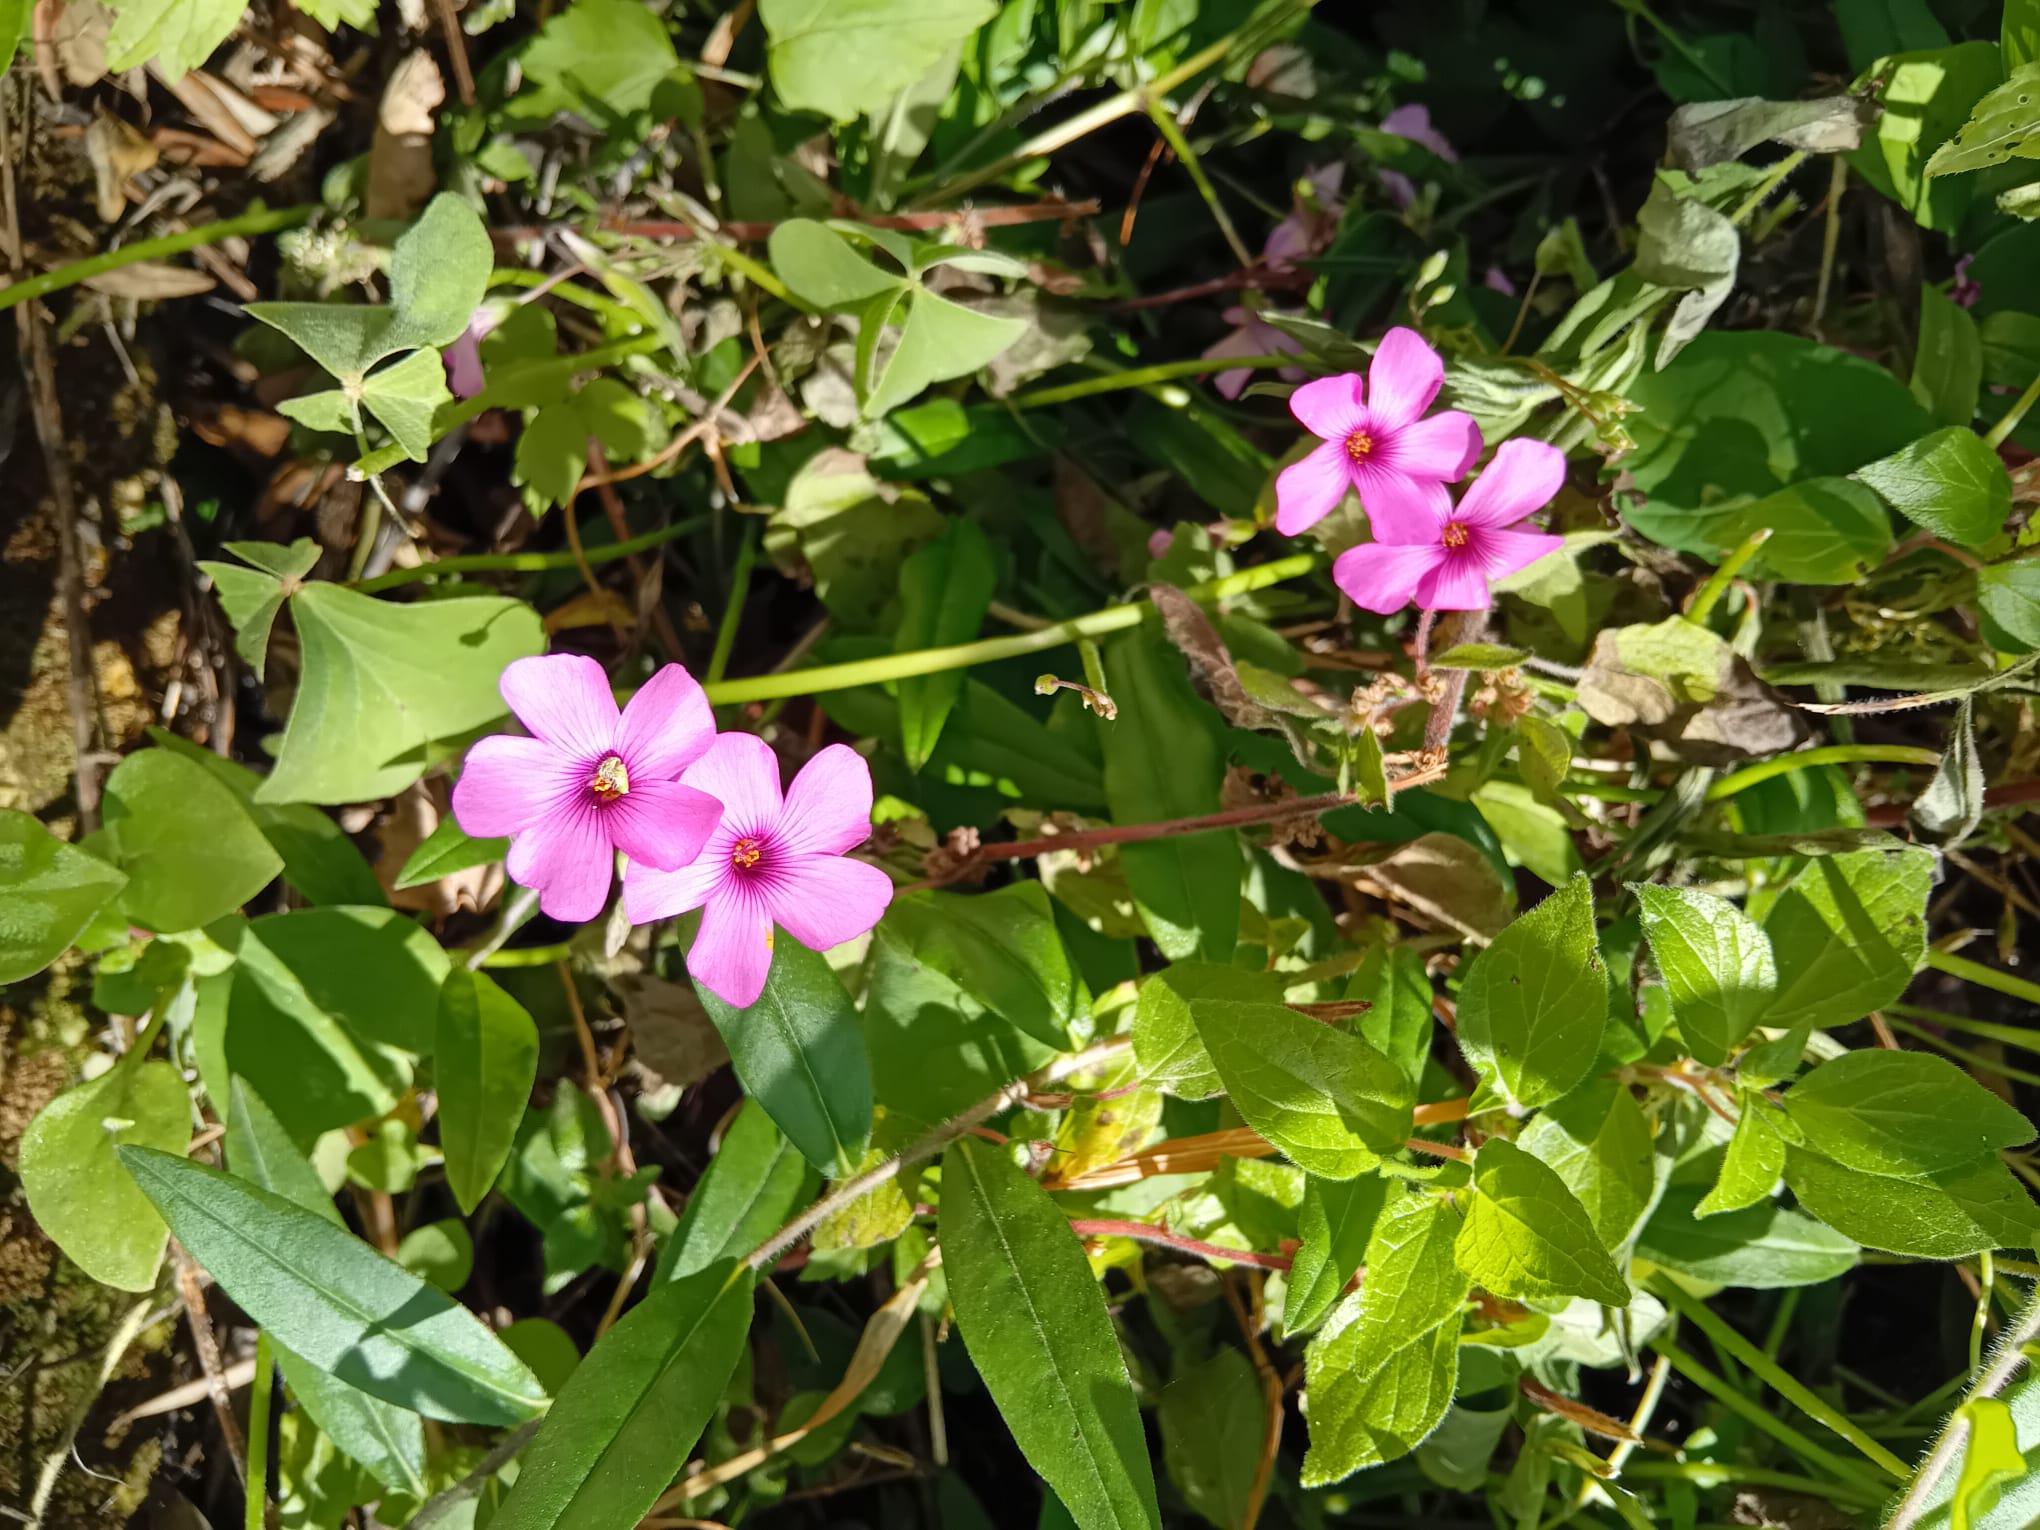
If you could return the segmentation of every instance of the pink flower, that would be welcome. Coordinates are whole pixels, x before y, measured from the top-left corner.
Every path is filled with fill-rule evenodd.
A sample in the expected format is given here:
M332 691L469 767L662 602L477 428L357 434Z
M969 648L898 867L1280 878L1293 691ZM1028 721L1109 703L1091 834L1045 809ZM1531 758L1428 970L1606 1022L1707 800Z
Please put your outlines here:
M1974 255L1965 255L1957 260L1954 267L1954 279L1948 295L1956 305L1965 308L1973 307L1981 295L1981 285L1969 275Z
M498 326L497 310L486 305L474 310L468 326L459 337L442 351L442 361L449 390L456 399L466 400L482 392L487 383L480 352L481 342Z
M1224 319L1235 326L1234 330L1202 353L1206 359L1215 360L1243 357L1303 353L1303 346L1294 337L1268 322L1257 313L1242 307L1225 309ZM1227 399L1237 399L1253 374L1249 368L1232 368L1220 371L1214 380L1215 388ZM1306 374L1302 368L1281 367L1277 374L1290 381L1300 381Z
M631 923L644 923L701 907L704 917L687 959L690 975L733 1007L749 1007L762 992L772 960L776 924L808 948L822 952L868 931L878 922L894 894L892 880L879 868L844 856L870 836L873 791L867 762L843 744L829 745L806 763L782 801L779 764L770 746L753 734L725 733L686 771L682 781L722 800L723 820L693 863L681 869L632 864L625 877L624 904Z
M1289 400L1293 416L1325 443L1278 475L1276 528L1285 535L1297 535L1332 512L1350 488L1358 492L1370 517L1406 515L1450 509L1444 483L1461 478L1483 449L1480 431L1470 415L1454 410L1422 418L1443 384L1443 364L1436 351L1411 329L1392 328L1377 347L1365 380L1353 373L1315 380L1296 389Z
M1428 108L1421 104L1410 104L1392 110L1381 122L1379 130L1403 138L1428 150L1447 163L1457 163L1460 157L1454 146L1432 125Z
M1565 470L1564 454L1548 444L1526 439L1504 441L1487 468L1463 493L1457 506L1403 501L1382 515L1369 510L1375 541L1348 550L1334 562L1333 580L1357 605L1380 614L1390 614L1412 601L1429 610L1482 610L1491 604L1489 581L1516 572L1564 545L1560 536L1518 529L1516 524L1548 503L1561 487Z
M557 654L514 660L499 681L502 696L534 737L499 735L482 739L470 749L452 797L460 828L473 837L512 836L506 864L511 879L539 891L542 911L564 922L586 922L601 913L611 886L615 850L623 850L633 864L674 871L692 862L722 818L722 803L677 778L711 746L715 723L702 689L683 667L667 664L619 712L603 668L585 655Z
M1272 271L1285 271L1325 249L1334 237L1345 206L1339 195L1346 167L1337 161L1307 171L1301 182L1310 189L1307 195L1300 190L1294 195L1291 213L1273 228L1264 244L1263 261Z

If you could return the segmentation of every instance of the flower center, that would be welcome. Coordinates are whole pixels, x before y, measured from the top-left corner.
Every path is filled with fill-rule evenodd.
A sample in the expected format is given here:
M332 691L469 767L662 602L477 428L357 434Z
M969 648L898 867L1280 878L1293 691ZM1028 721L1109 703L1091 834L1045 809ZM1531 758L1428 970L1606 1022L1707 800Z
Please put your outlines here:
M751 837L745 837L737 840L731 848L731 863L735 868L748 870L756 866L763 857L763 845L759 839Z
M1470 539L1470 533L1467 527L1461 522L1454 520L1447 523L1443 529L1441 537L1442 543L1446 548L1457 549L1466 546Z
M629 792L629 780L626 766L619 755L610 754L600 762L588 783L589 789L600 802L607 803L614 802Z
M1345 449L1349 457L1356 462L1365 461L1375 450L1374 438L1364 430L1354 430L1345 440Z

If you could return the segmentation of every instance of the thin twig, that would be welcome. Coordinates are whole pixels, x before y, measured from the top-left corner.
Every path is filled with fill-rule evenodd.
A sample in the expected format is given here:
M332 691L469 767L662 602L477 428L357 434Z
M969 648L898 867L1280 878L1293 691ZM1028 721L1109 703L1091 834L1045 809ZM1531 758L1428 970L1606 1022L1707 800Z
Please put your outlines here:
M221 1354L206 1306L198 1268L187 1252L173 1240L170 1246L176 1274L176 1284L190 1325L194 1350L208 1384L208 1395L216 1413L224 1444L237 1477L245 1484L247 1472L244 1441L234 1413Z
M407 1530L425 1530L461 1504L478 1495L492 1478L525 1448L536 1435L543 1420L534 1418L508 1434L464 1479L427 1500L407 1522Z
M1226 1247L1177 1233L1155 1224L1123 1219L1074 1219L1069 1226L1082 1239L1121 1237L1189 1254L1202 1259L1223 1261L1270 1270L1288 1271L1292 1261L1286 1256Z

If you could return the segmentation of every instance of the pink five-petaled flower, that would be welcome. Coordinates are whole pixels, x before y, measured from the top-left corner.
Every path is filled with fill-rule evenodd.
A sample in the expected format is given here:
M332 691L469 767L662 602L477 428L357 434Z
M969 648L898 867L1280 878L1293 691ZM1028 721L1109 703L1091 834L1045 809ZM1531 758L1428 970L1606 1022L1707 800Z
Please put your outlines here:
M1357 490L1370 517L1450 508L1444 484L1461 478L1483 449L1480 431L1470 415L1453 410L1422 418L1443 385L1443 363L1436 351L1413 330L1397 326L1379 342L1364 380L1354 372L1316 380L1296 388L1290 399L1291 412L1324 443L1278 475L1276 529L1294 536L1330 514L1349 489Z
M1349 549L1334 562L1334 582L1359 605L1380 615L1394 612L1413 600L1424 609L1448 611L1487 609L1491 600L1489 581L1519 570L1564 545L1560 536L1519 529L1516 524L1547 504L1559 490L1566 469L1563 453L1546 443L1525 439L1504 441L1490 464L1464 492L1456 506L1413 505L1370 517L1376 541Z
M502 696L534 737L490 736L472 746L453 794L453 812L462 829L474 837L512 836L506 867L511 879L539 891L542 911L558 920L582 923L601 913L611 887L615 850L622 849L633 864L673 870L691 863L723 816L718 800L677 778L711 746L714 718L700 686L683 667L668 664L634 695L620 716L603 667L584 655L558 654L517 660L507 666L499 682Z
M676 871L632 864L625 877L624 904L631 923L645 923L700 907L704 915L686 962L691 975L732 1007L748 1008L761 994L771 965L776 924L812 950L825 951L872 929L892 900L893 881L879 868L844 856L870 836L873 790L867 762L844 744L829 745L806 762L782 800L779 763L770 746L753 734L725 733L684 773L683 782L712 794L724 804L723 820L694 863Z

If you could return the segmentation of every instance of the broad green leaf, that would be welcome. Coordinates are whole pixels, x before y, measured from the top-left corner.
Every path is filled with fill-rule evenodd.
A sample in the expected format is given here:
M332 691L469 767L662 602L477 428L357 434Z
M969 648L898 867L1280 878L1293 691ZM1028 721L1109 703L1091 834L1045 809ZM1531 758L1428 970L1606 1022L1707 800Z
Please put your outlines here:
M1921 286L1920 332L1909 389L1938 424L1945 426L1967 426L1976 414L1983 378L1983 348L1978 326L1971 314L1935 286Z
M1459 994L1457 1037L1462 1050L1481 1076L1484 1086L1509 1102L1525 1107L1545 1104L1564 1095L1585 1077L1599 1051L1608 1008L1608 986L1596 942L1591 885L1582 874L1507 927L1470 963Z
M548 1392L556 1396L583 1358L574 1341L558 1324L541 1317L519 1319L501 1330L500 1336L507 1347L528 1365Z
M120 1159L186 1249L251 1318L306 1362L384 1401L445 1421L500 1425L520 1423L544 1406L544 1394L526 1368L468 1310L315 1213L230 1176L145 1147L120 1148Z
M776 224L767 243L770 266L795 295L813 308L829 311L848 311L905 285L902 277L886 271L855 251L844 236L821 222L795 218Z
M235 1076L229 1086L230 1109L225 1128L226 1167L234 1175L286 1199L338 1225L344 1225L339 1210L317 1174L275 1114L245 1080Z
M1695 1217L1708 1217L1749 1207L1770 1197L1782 1175L1785 1163L1785 1140L1768 1116L1770 1108L1754 1090L1743 1093L1737 1126L1722 1159L1720 1173L1713 1187L1694 1208Z
M1120 713L1115 722L1099 725L1104 755L1104 788L1114 823L1122 825L1216 813L1226 761L1211 728L1216 716L1192 691L1180 654L1156 629L1142 628L1114 640L1105 648L1104 661ZM1118 856L1156 945L1173 961L1193 956L1220 962L1230 960L1237 941L1242 864L1236 835L1228 830L1122 844Z
M839 1174L861 1157L870 1136L873 1109L872 1076L857 1010L825 957L788 938L777 941L765 989L749 1009L734 1009L704 987L697 986L698 996L729 1050L739 1080L807 1159L825 1174Z
M361 385L362 404L385 427L412 462L426 462L434 436L432 423L437 410L452 402L440 356L435 350L419 349L369 374Z
M130 1051L106 1073L57 1095L31 1120L20 1141L18 1171L35 1223L92 1279L125 1291L153 1289L165 1244L166 1224L115 1156L126 1143L182 1154L192 1132L192 1108L182 1076L171 1064Z
M372 365L406 347L389 339L396 316L394 308L296 302L261 302L244 305L247 315L281 332L314 362L344 385L357 386Z
M1414 1085L1420 1082L1430 1055L1434 1029L1432 985L1421 954L1407 945L1395 944L1371 948L1347 986L1344 999L1364 1001L1371 1005L1352 1025L1365 1040L1395 1063Z
M1652 1203L1655 1187L1653 1131L1644 1111L1628 1088L1607 1078L1590 1079L1538 1114L1517 1140L1523 1150L1548 1164L1577 1197L1606 1248L1617 1249L1626 1242Z
M118 868L55 837L27 812L0 809L0 984L14 983L40 972L72 945L100 912L121 892L128 879Z
M796 111L814 111L841 123L878 110L934 67L948 51L997 13L992 0L763 0L758 11L767 35L769 69L774 91L786 106Z
M243 7L220 0L121 0L105 42L105 67L119 74L155 59L167 80L174 81L204 64L242 18Z
M514 455L514 481L526 486L548 504L562 504L572 495L587 464L588 432L583 418L571 398L546 404L532 415L519 435Z
M1247 1123L1307 1172L1331 1179L1350 1179L1369 1170L1402 1147L1411 1129L1414 1092L1410 1082L1390 1061L1357 1036L1333 1028L1285 1006L1208 999L1191 1005L1192 1018L1227 1094Z
M1167 1474L1190 1507L1219 1530L1231 1530L1241 1523L1253 1493L1267 1417L1264 1390L1251 1362L1240 1350L1226 1347L1178 1377L1163 1390L1157 1410Z
M1695 196L1681 193L1692 179L1677 170L1659 170L1638 217L1638 241L1633 268L1644 281L1684 293L1666 323L1655 364L1662 369L1702 330L1733 289L1741 252L1740 233L1728 217Z
M623 126L617 119L648 109L657 86L681 66L665 16L631 0L580 0L557 11L518 57L528 86L511 98L508 108L512 116L524 120L547 119L564 110L576 110L607 130Z
M976 373L1006 351L1028 329L1025 319L985 313L920 287L909 300L896 347L880 366L862 407L866 418L878 419L914 399L935 382ZM939 5L957 0L932 0Z
M961 516L949 518L941 535L912 554L900 570L902 616L894 641L895 652L906 653L967 642L978 635L997 584L997 562L990 542L974 522ZM910 768L919 771L927 762L961 693L967 671L959 668L899 680L897 688L902 745Z
M2027 1118L1945 1058L1926 1053L1873 1048L1853 1051L1820 1064L1805 1075L1784 1095L1785 1113L1804 1136L1805 1145L1839 1163L1874 1174L1906 1175L1933 1174L2033 1140L2034 1128Z
M1670 1186L1638 1238L1637 1256L1689 1277L1726 1286L1766 1289L1818 1284L1854 1269L1859 1257L1858 1243L1809 1216L1766 1199L1742 1209L1701 1217L1697 1213L1703 1190L1697 1183Z
M1458 1264L1472 1281L1497 1295L1535 1300L1578 1296L1620 1308L1631 1299L1628 1285L1605 1250L1581 1202L1553 1169L1503 1138L1491 1138L1478 1149L1474 1172L1475 1196L1455 1244Z
M1378 1367L1394 1349L1457 1318L1466 1300L1470 1281L1456 1258L1456 1241L1463 1235L1464 1220L1448 1201L1408 1186L1394 1190L1374 1225L1365 1252L1366 1273L1354 1312L1341 1315L1335 1336L1330 1325L1312 1344L1326 1368L1343 1367L1364 1372Z
M1977 572L1976 603L1986 637L2001 651L2028 654L2040 649L2040 561L2022 560L1990 565Z
M417 779L431 762L428 744L461 736L505 716L496 680L511 661L543 652L544 638L536 612L521 602L494 597L469 597L404 604L387 603L329 583L309 585L290 601L303 655L303 674L274 769L256 796L260 802L354 802L392 796Z
M1520 865L1554 888L1563 886L1584 867L1564 811L1538 800L1529 787L1515 782L1495 780L1482 784L1472 797L1472 803L1495 833L1513 866Z
M279 413L313 431L342 435L352 435L360 418L357 413L360 391L359 382L350 382L346 388L325 389L283 400L277 405Z
M957 983L971 997L1035 1039L1056 1048L1068 1045L1070 1023L1078 1014L1080 985L1057 927L1047 893L1039 882L1027 881L984 894L912 893L896 898L886 916L915 951L917 958Z
M432 832L407 859L392 885L395 890L404 890L436 881L464 870L502 860L507 852L508 837L477 839L465 833L451 813L441 819Z
M2025 66L2040 60L2040 0L2005 0L2000 29L2000 46L2007 72L2014 75Z
M494 1530L629 1530L684 1467L746 1348L754 1297L750 1272L720 1263L652 1291L594 1346L569 1378L522 1462L516 1483L490 1522Z
M663 1248L653 1281L660 1284L695 1274L720 1261L746 1256L813 1198L819 1180L813 1168L776 1127L757 1099L745 1100L725 1132L705 1172L691 1190L679 1220Z
M1222 1092L1223 1086L1196 1026L1192 1007L1206 999L1278 1006L1282 999L1282 982L1272 975L1207 962L1176 962L1140 984L1133 1030L1133 1047L1142 1082L1184 1099L1203 1099Z
M1961 1405L1956 1415L1966 1426L1961 1463L1950 1508L1950 1530L1967 1530L1979 1517L1988 1515L1997 1504L2002 1487L2027 1476L2028 1464L2019 1447L2018 1433L2011 1407L1998 1397L1978 1397Z
M436 1014L433 1074L438 1099L439 1137L447 1180L463 1213L472 1213L488 1193L509 1156L536 1077L538 1033L526 1009L486 975L456 964L449 969L439 990Z
M442 985L450 968L448 956L431 934L400 912L378 907L342 907L298 910L251 920L247 930L290 974L306 997L360 1038L419 1055L432 1052ZM291 1099L293 1095L263 1089L265 1098Z
M440 348L451 344L466 331L486 292L494 261L493 249L483 221L465 199L448 191L435 194L396 242L391 253L389 297L397 318L388 339L399 346ZM429 357L444 394L443 372L436 355ZM369 378L371 408L375 378ZM407 358L403 365L412 366L417 358Z
M1924 169L1928 178L1957 174L2001 164L2011 157L2040 158L2040 144L2033 141L2036 130L2040 130L2040 62L2029 62L2012 69L2007 79L1976 102L1966 122L1945 142L1935 148Z
M950 1294L968 1353L1027 1461L1069 1509L1080 1530L1159 1530L1160 1518L1140 1413L1104 1298L1081 1246L1048 1194L1002 1150L966 1137L944 1155L939 1235Z
M1841 1233L1866 1246L1921 1258L1950 1260L1993 1248L2033 1248L2040 1218L2025 1187L1994 1154L1930 1174L1904 1177L1866 1173L1799 1147L1788 1147L1785 1180L1804 1209Z
M1973 111L2005 79L1998 46L1982 40L1948 45L1944 31L1931 46L1915 36L1907 51L1878 59L1871 67L1882 83L1881 110L1869 140L1847 160L1871 186L1893 199L1923 227L1949 233L1959 225L1975 193L1974 182L1929 171L1935 159L1960 130L1969 144L1980 142L1970 125ZM1924 12L1924 0L1905 0Z
M163 933L195 929L239 908L276 877L284 864L238 796L201 766L169 750L146 749L126 757L106 779L102 811L109 844L128 879L122 905L132 921Z
M315 540L299 538L288 546L256 542L223 543L224 550L254 566L248 569L232 563L200 561L198 565L213 582L223 608L236 631L235 650L259 682L264 677L268 643L274 620L282 605L318 561L321 550Z
M1980 546L1996 536L2011 513L2011 481L2001 458L1964 424L1938 430L1877 461L1859 468L1855 476L1875 490L1888 504L1936 535L1967 546Z
M1768 495L1720 522L1719 535L1733 546L1760 528L1774 533L1758 555L1757 567L1774 577L1809 584L1850 584L1866 576L1887 554L1893 542L1888 515L1875 494L1850 478L1823 476L1795 483Z
M1304 1332L1316 1326L1331 1309L1350 1280L1365 1261L1370 1237L1386 1199L1389 1182L1378 1175L1340 1181L1313 1176L1308 1180L1299 1220L1302 1237L1289 1273L1282 1326L1286 1336Z
M1778 966L1778 992L1763 1017L1764 1025L1790 1028L1809 1024L1817 1028L1852 1022L1902 994L1925 950L1925 911L1935 856L1923 848L1896 852L1861 852L1815 859L1762 918Z
M4 76L16 57L22 40L29 35L33 10L32 0L5 0L0 5L0 76Z
M1726 899L1695 889L1643 885L1635 888L1641 907L1644 930L1670 996L1673 1016L1692 1056L1707 1066L1720 1066L1751 1031L1777 991L1778 976L1770 942L1762 928Z
M271 1338L271 1344L284 1378L300 1406L342 1453L363 1467L386 1488L419 1500L430 1497L423 1426L419 1414L393 1405L349 1385L309 1364Z
M1302 1469L1301 1484L1307 1488L1329 1485L1360 1469L1394 1460L1411 1452L1439 1426L1453 1401L1460 1347L1456 1325L1442 1325L1393 1351L1378 1368L1365 1372L1349 1371L1305 1384L1312 1400L1310 1442ZM1329 1326L1319 1343L1335 1341L1337 1333Z

